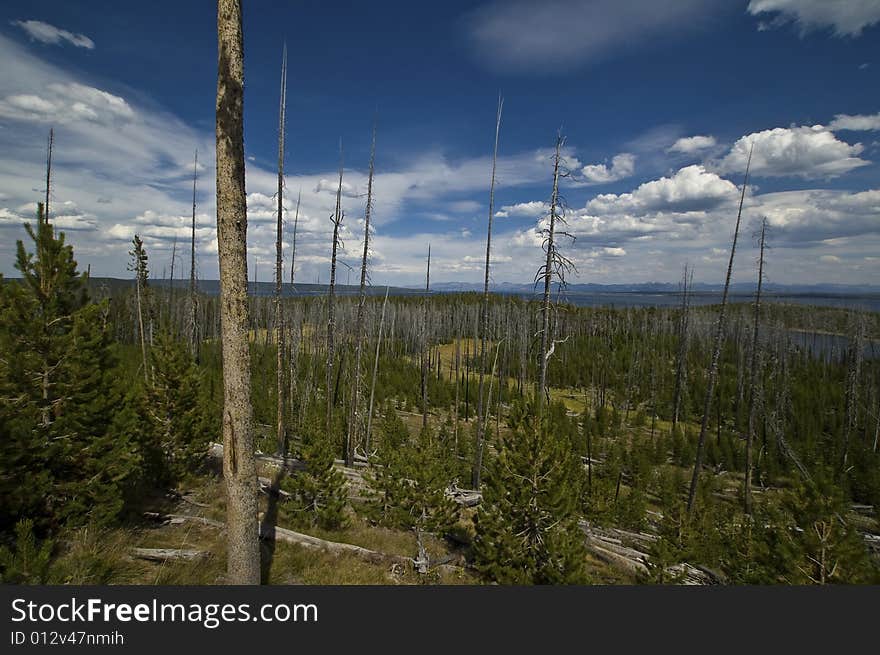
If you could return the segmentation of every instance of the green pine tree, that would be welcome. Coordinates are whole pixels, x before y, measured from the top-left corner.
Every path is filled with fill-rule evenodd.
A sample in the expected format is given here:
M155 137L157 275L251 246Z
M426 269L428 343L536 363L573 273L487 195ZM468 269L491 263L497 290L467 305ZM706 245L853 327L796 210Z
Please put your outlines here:
M541 422L532 411L514 407L510 420L511 433L502 437L497 456L488 463L483 499L476 517L476 535L473 546L476 567L489 578L503 584L578 584L586 582L584 536L578 525L579 495L583 473L577 457L566 440L557 438L553 424L546 418Z
M349 517L346 509L348 494L344 474L334 466L334 458L337 449L326 439L318 437L306 440L301 451L301 457L306 462L307 470L291 478L292 484L288 489L294 494L294 509L299 511L307 523L329 530L340 530L349 526Z
M1 285L0 294L0 392L7 401L0 413L0 430L8 437L1 449L0 485L13 501L0 512L5 530L17 511L32 516L40 529L65 523L110 522L122 511L126 490L135 476L139 462L137 451L127 439L118 436L110 429L120 400L115 359L112 353L106 303L89 303L84 276L77 273L72 247L66 244L63 231L56 236L52 225L44 219L40 205L36 228L26 225L28 235L34 243L34 252L28 252L22 241L18 241L16 266L23 279ZM25 466L30 478L26 491L31 498L13 487L21 485L21 470L15 466Z
M34 525L31 519L23 519L15 524L15 549L9 549L0 545L0 583L9 584L47 584L53 547L53 543L47 539L38 545L33 531Z
M786 579L792 584L876 583L880 577L880 568L871 559L861 535L845 518L847 506L843 493L830 476L821 472L812 483L806 484L789 496L783 504L792 516L794 524L787 532L787 544L783 546L789 555L789 559L794 565Z
M348 501L348 491L344 474L334 466L335 453L339 450L324 431L324 417L317 411L310 411L304 423L302 443L298 455L306 464L306 470L282 481L282 488L292 494L290 507L303 526L316 526L330 530L338 530L346 528L349 524L349 517L346 508ZM320 409L313 403L312 409Z
M150 353L151 377L139 399L137 413L140 420L137 435L149 464L152 483L162 485L174 484L190 472L195 472L203 461L212 436L201 402L201 379L188 346L174 337L167 327L158 332Z
M454 476L449 450L427 429L423 429L416 440L410 440L405 426L390 407L383 420L384 435L379 447L375 466L367 476L373 495L367 506L367 514L379 523L391 527L410 529L414 528L442 535L448 533L458 521L458 506L445 494Z

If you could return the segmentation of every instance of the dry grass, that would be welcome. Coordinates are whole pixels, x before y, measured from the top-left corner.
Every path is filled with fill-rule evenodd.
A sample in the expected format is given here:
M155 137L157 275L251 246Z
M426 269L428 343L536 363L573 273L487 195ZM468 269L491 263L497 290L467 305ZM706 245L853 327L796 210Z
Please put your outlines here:
M87 528L69 532L61 544L61 554L55 563L54 582L62 584L207 585L225 583L225 536L222 530L191 522L176 525L140 524L134 527L99 530ZM476 584L480 581L470 572L449 567L422 576L408 566L370 563L350 554L334 554L281 542L272 543L262 542L264 564L270 556L271 563L265 572L265 582L269 584L367 585L421 584ZM302 531L327 540L354 544L383 553L414 557L417 551L415 533L373 526L357 516L352 516L351 525L344 530L332 531L311 528ZM225 496L221 479L216 476L191 477L184 486L188 498L207 507L184 501L171 508L167 502L157 498L155 510L203 516L221 521L225 519ZM194 562L151 562L133 558L130 553L135 547L148 548L192 549L207 551L210 556ZM448 554L450 549L445 541L426 535L423 541L432 560ZM283 502L279 507L279 526L297 528L286 520Z

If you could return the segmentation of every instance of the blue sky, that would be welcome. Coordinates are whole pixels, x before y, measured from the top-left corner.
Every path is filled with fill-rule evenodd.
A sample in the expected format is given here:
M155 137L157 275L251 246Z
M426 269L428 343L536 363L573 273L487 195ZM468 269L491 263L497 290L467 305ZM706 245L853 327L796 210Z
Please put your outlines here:
M695 266L697 280L715 282L723 276L748 146L756 148L735 277L746 281L754 276L753 222L766 215L772 228L768 280L780 283L877 283L880 279L880 98L880 0L676 0L552 0L507 2L401 3L245 2L245 112L251 275L258 259L260 280L268 280L274 249L273 203L280 55L285 40L289 51L286 201L291 222L297 193L302 190L297 276L300 281L327 280L339 139L345 149L345 259L353 265L360 252L371 124L378 125L372 283L419 284L428 245L433 245L433 280L479 282L485 245L491 149L498 92L504 96L492 273L494 282L530 282L541 260L539 229L550 193L552 145L558 128L566 135L568 229L577 239L562 246L579 268L572 282L676 281L686 260ZM127 250L135 232L144 237L156 277L170 267L172 243L187 251L193 150L200 149L198 273L204 278L217 277L213 179L213 137L216 66L215 5L210 2L51 2L6 0L0 13L0 273L13 274L14 242L44 191L45 140L51 125L56 135L52 214L94 275L126 276ZM188 254L178 256L178 270L188 269Z

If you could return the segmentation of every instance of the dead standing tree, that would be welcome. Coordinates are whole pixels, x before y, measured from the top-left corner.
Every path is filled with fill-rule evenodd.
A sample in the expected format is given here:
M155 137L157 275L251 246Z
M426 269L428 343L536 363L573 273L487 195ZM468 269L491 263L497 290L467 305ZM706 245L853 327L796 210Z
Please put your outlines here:
M551 285L554 278L558 281L560 287L564 287L567 273L574 269L573 263L559 252L557 242L558 236L572 236L565 232L558 232L557 224L565 225L564 212L564 204L559 191L559 179L567 175L562 169L562 158L561 151L566 140L559 132L557 136L553 163L553 183L547 227L540 230L543 237L543 248L546 254L546 261L539 269L535 277L535 285L543 279L544 285L541 310L541 342L538 365L539 377L536 392L536 399L539 411L542 411L545 399L548 394L547 383L547 371L549 360L559 342L553 340L550 333L551 305Z
M364 441L365 457L370 458L370 446L373 410L380 351L383 335L384 325L389 292L390 287L386 286L386 291L382 306L379 328L376 344L375 356L373 369L369 403L368 407L366 432Z
M750 381L747 436L746 440L744 490L744 509L747 514L752 514L752 504L751 483L753 464L753 446L756 433L759 373L759 326L764 263L765 241L767 222L766 217L762 219L760 234L760 252L758 262L758 279L755 300L750 361Z
M298 224L298 220L301 200L301 189L300 189L297 200L292 236L291 258L290 277L290 284L293 285L295 281L295 266L296 244Z
M728 294L744 201L747 186L752 152L750 148L741 194L727 270L721 305L716 326L713 353L707 375L708 379L700 431L698 441L693 474L689 490L687 509L688 514L692 513L705 447L705 442L712 399L716 382L721 349L724 335L725 318Z
M49 221L51 178L52 157L54 141L54 128L50 128L47 145L46 185L44 211L44 219L47 223Z
M861 311L851 314L848 329L848 345L846 349L846 355L848 362L846 377L843 446L841 462L841 473L845 475L849 472L849 454L852 435L856 430L859 420L859 399L861 395L861 381L865 347L866 327L866 317Z
M360 414L360 403L362 379L361 370L361 364L364 341L364 321L366 290L366 285L368 280L367 267L369 252L370 226L372 210L372 198L375 154L376 128L374 123L372 135L365 213L364 234L364 241L362 255L356 324L356 333L354 386L351 409L351 416L348 429L345 458L347 466L352 466L354 461L354 451L361 423Z
M252 429L252 412L250 382L250 359L248 338L249 314L247 291L247 218L243 129L243 50L241 0L218 0L217 22L218 36L218 73L216 111L216 190L218 251L220 278L221 334L224 398L222 425L224 449L223 469L227 499L227 581L232 584L260 584L260 554L257 525L257 480Z
M492 230L494 214L494 197L498 148L503 100L499 94L496 117L495 136L490 184L487 236L483 295L480 320L480 366L478 388L477 411L477 425L475 451L472 475L472 488L476 489L480 488L485 429L483 394L488 326L489 304L489 286ZM457 437L457 413L455 429Z
M196 150L194 156L192 208L191 229L191 252L189 289L188 300L188 316L187 320L188 340L192 356L195 362L199 363L199 339L197 319L198 306L197 301L196 276L196 200L198 161L198 151Z
M422 427L424 430L427 426L428 402L428 348L429 340L428 336L429 326L429 306L430 280L431 247L429 243L428 247L425 296L423 301L424 307L421 333L421 381L422 411Z
M278 452L284 457L287 450L286 436L284 426L285 407L284 398L284 331L282 309L283 247L283 200L284 178L284 159L286 111L287 65L287 52L285 43L283 50L280 89L278 140L277 207L276 232L276 250L274 314L276 355L276 436Z
M682 301L678 325L678 348L676 362L676 368L674 385L673 402L672 429L675 430L679 420L683 395L687 380L687 362L689 335L690 305L690 291L693 280L693 268L690 268L685 264L681 285L682 291Z
M339 242L339 229L344 219L344 215L341 204L343 177L343 156L342 143L340 139L340 157L339 178L336 199L335 213L330 217L333 226L332 239L330 279L328 294L327 348L326 359L325 389L326 397L326 423L327 435L330 439L333 432L333 410L334 402L333 373L335 353L335 331L336 327L335 310L335 288L337 257L337 253Z

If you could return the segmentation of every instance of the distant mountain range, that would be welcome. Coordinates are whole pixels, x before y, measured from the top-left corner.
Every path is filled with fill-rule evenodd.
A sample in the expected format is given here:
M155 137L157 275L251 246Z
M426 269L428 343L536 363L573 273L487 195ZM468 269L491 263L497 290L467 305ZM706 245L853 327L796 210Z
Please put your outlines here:
M793 296L880 298L880 285L813 284L809 285L788 285L765 282L764 290L768 295ZM680 290L678 283L645 282L626 284L568 284L565 294L569 296L613 294L678 294ZM283 283L282 288L283 297L325 295L329 285L308 283ZM482 283L450 282L440 282L431 285L431 293L481 292ZM534 285L503 282L491 286L489 291L496 293L522 295L526 296L541 293ZM91 277L90 284L96 288L103 287L110 291L126 288L133 284L133 280L107 277ZM274 295L274 282L249 282L248 289L250 295L269 296ZM693 283L694 294L717 295L723 290L723 284ZM412 286L389 286L390 295L420 295L424 293L423 288ZM210 295L219 295L219 280L199 280L198 287L200 292ZM754 293L754 283L735 283L730 286L732 295L750 295ZM336 293L341 296L349 296L358 294L358 285L336 285ZM383 296L386 289L384 285L367 286L367 295ZM185 279L177 279L172 282L175 289L187 290L189 282ZM150 279L150 285L156 287L172 286L168 280Z
M764 283L763 288L766 293L778 295L853 296L880 296L880 285L849 285L833 284L789 285L770 283ZM624 284L571 284L566 287L566 294L618 294L623 293L656 294L680 293L679 283L644 282ZM432 284L432 290L438 292L456 292L481 291L483 287L481 283L469 283L450 282ZM531 294L538 291L534 285L503 282L490 287L490 291L498 293ZM723 284L703 283L693 283L694 293L709 293L714 294L723 292ZM754 283L732 283L730 289L732 294L753 294L755 289Z
M293 285L289 283L282 283L282 297L325 295L328 291L328 285L322 284L297 283ZM90 284L97 288L104 287L111 291L126 288L134 284L134 279L125 279L102 277L91 277ZM248 282L248 295L271 296L276 292L274 282ZM172 282L168 280L150 279L148 284L153 287L172 287L177 290L185 290L189 288L189 279L176 279ZM218 295L220 290L219 285L219 280L199 280L197 284L200 292L209 295ZM392 286L389 290L389 295L417 295L424 292L418 289ZM359 287L355 285L344 285L336 284L336 293L341 296L357 295ZM367 295L380 296L385 294L386 286L368 286L366 291Z

